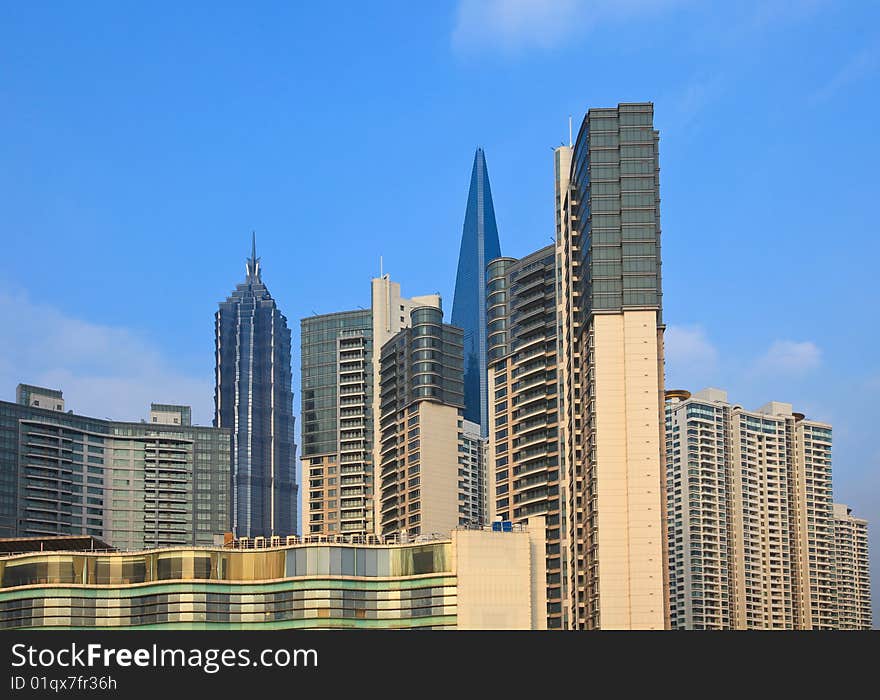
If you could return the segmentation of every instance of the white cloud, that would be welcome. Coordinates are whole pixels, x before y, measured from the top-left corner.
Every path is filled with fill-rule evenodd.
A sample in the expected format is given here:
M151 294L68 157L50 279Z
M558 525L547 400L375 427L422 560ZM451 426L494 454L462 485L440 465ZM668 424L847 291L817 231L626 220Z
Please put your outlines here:
M754 372L763 375L802 375L818 368L821 363L821 350L816 344L810 341L799 342L786 340L778 340L773 342L767 352L757 360L754 366Z
M531 48L547 49L561 44L580 28L593 28L605 22L644 18L674 5L682 4L683 0L459 0L456 12L456 21L452 36L453 47L458 50L487 49L500 49L507 52Z
M828 5L828 0L763 0L756 4L750 17L751 23L754 27L759 28L806 19L814 16L816 12Z
M704 329L699 325L687 326L669 325L664 333L664 343L667 384L670 387L687 388L712 383L718 367L719 352L708 338Z
M670 121L671 128L681 131L685 131L697 120L701 113L719 99L727 89L727 77L721 73L702 73L693 77L671 94L666 101L671 108L673 117Z
M588 32L599 28L612 30L624 22L652 21L662 14L682 6L701 7L695 0L457 0L451 45L458 51L495 50L510 53L530 48L547 49L562 45L578 32ZM721 15L717 12L709 13L718 17L718 23L708 22L701 29L701 35L715 43L725 36L736 37L739 43L745 35L812 18L822 9L831 4L828 0L750 0Z
M876 41L872 44L863 48L852 56L833 76L810 96L810 103L817 104L831 99L848 86L870 76L880 68L880 41Z
M12 400L17 383L28 383L64 390L66 408L81 414L123 420L138 420L148 417L150 402L187 404L192 406L194 423L211 424L213 387L209 376L205 378L189 376L175 369L162 352L150 339L128 328L97 324L68 316L54 307L33 302L25 295L0 292L0 326L8 331L7 341L0 345L0 395Z
M570 33L583 5L579 0L558 0L554 2L539 0L460 0L458 4L456 22L452 37L453 45L457 50L481 46L493 46L508 50L533 47L548 48L561 41Z

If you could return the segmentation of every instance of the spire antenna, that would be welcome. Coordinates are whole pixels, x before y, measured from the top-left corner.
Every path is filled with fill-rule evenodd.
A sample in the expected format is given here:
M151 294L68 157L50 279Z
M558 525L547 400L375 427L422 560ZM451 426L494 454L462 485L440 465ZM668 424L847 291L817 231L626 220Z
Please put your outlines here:
M252 252L246 263L246 273L248 282L260 282L260 260L256 255L255 231L252 231Z
M569 148L572 148L572 117L573 116L569 115Z

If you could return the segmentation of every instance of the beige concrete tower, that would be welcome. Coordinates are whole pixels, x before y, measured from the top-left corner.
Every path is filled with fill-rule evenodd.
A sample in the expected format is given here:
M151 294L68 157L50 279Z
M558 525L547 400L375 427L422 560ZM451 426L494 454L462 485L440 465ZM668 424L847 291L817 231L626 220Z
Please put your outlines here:
M839 629L837 605L834 555L835 541L832 483L832 431L830 425L806 419L802 413L791 413L791 405L783 404L782 415L791 415L791 422L787 426L793 437L791 464L793 501L792 505L794 534L798 541L794 548L798 607L796 614L796 625L805 629ZM780 404L769 404L766 408Z
M855 630L868 630L872 628L872 612L869 567L867 521L853 515L851 509L845 505L835 503L833 507L835 536L835 592L837 604L838 625L840 629Z
M373 393L371 409L373 434L372 442L373 448L372 462L373 466L373 483L377 485L381 483L380 471L381 429L379 417L381 400L379 388L381 380L380 371L382 347L401 330L410 326L412 310L421 306L442 309L441 298L439 294L426 295L407 298L401 296L399 283L392 282L389 274L383 274L378 278L374 278L371 283L373 347L374 351L371 364ZM378 498L373 500L373 532L377 534L381 531L380 504Z
M562 482L566 476L560 469L555 248L551 245L519 259L499 258L490 263L487 272L487 297L489 389L489 448L488 491L491 495L490 518L522 524L540 518L545 528L543 553L547 573L546 586L543 592L545 623L548 628L559 629L567 627L568 617L563 563L566 529L562 520Z
M797 589L794 547L797 543L790 523L795 516L788 494L795 482L789 466L793 458L793 445L785 416L791 417L791 406L776 403L750 413L737 406L732 407L730 429L730 452L734 459L731 483L731 548L734 555L734 627L741 629L791 629L795 627L795 594Z
M449 533L461 523L459 504L466 494L459 492L459 455L464 444L463 423L463 330L443 323L440 308L424 306L412 309L412 326L402 330L381 347L378 421L380 433L378 444L378 531L383 535L414 536Z
M556 149L557 262L559 269L560 384L564 411L562 438L568 489L566 494L569 537L571 626L592 629L663 629L667 624L664 563L664 498L662 426L663 389L660 254L658 133L653 129L653 104L640 102L607 109L591 109L585 117L573 149ZM563 172L566 161L571 161L567 177Z
M698 395L702 402L685 404L691 397L690 392L679 390L666 391L666 412L667 524L671 627L675 629L729 629L732 625L731 587L732 559L729 555L728 499L728 452L730 413L726 392L709 388Z
M773 401L752 412L728 402L726 391L707 389L692 395L684 391L667 391L666 423L667 529L669 555L671 624L678 629L835 629L839 627L834 572L834 526L831 508L831 427L793 412L791 404Z

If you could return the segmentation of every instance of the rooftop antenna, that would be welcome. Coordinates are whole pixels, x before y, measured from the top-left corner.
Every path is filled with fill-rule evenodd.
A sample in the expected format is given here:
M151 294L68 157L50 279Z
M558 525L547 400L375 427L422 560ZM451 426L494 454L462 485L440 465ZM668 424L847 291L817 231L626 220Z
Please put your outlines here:
M384 277L383 276L383 257L384 256L380 255L380 278Z
M256 255L255 236L255 231L252 231L252 248L251 257L247 259L246 268L248 281L256 280L259 281L260 271L259 259Z
M573 147L572 146L572 117L573 116L569 115L569 148Z

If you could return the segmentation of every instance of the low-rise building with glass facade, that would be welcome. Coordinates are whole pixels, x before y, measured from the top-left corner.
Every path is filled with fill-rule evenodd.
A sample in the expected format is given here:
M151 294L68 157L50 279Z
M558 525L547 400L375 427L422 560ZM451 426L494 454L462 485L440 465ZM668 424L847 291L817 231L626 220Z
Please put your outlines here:
M533 537L543 537L543 527L498 533L479 529L453 531L450 537L430 541L377 543L376 538L258 538L259 548L242 548L255 540L238 541L239 548L165 548L139 552L90 553L82 552L41 552L0 557L0 629L71 628L215 629L339 628L459 629L526 629L542 627L543 615L536 615L532 601L537 584L543 580L543 558L532 556Z

